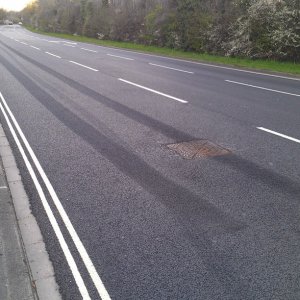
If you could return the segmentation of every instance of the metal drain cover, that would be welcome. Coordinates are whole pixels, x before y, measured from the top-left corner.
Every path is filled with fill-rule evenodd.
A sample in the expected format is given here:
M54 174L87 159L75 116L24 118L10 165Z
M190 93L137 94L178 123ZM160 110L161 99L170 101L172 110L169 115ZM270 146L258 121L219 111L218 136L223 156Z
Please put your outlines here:
M194 159L206 157L210 157L226 155L230 154L230 151L226 149L207 140L196 140L194 141L177 143L175 144L170 144L166 146L170 149L173 150L183 157L187 159Z

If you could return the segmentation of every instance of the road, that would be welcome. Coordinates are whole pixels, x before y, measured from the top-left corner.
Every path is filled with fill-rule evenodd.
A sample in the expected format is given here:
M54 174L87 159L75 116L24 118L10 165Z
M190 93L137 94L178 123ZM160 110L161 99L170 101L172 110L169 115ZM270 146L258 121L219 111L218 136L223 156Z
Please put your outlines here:
M68 41L32 33L18 26L1 26L0 31L0 81L1 103L19 138L24 149L23 155L15 141L2 110L1 120L13 148L33 211L41 229L55 272L64 299L244 299L300 299L300 218L300 79L286 76L193 62ZM207 139L218 150L227 150L221 155L185 159L167 145ZM32 166L31 173L25 163L24 154Z

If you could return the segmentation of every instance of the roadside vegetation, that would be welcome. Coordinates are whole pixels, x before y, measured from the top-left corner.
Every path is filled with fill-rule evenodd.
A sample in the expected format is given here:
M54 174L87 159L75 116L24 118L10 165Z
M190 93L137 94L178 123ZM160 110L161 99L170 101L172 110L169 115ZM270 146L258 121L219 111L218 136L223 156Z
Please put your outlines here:
M20 22L20 15L16 12L11 11L9 12L1 8L0 9L0 25L4 25L8 22L6 21L12 21L10 22L16 23Z
M21 13L22 21L30 27L41 32L69 39L166 55L175 57L229 64L251 68L256 68L296 74L300 74L300 0L125 0L37 0L26 7Z
M91 38L83 36L59 33L53 33L41 31L28 26L25 27L32 32L48 35L49 36L72 40L78 42L90 43L103 46L120 48L130 50L145 52L151 54L156 54L181 59L185 59L202 62L207 62L247 68L252 69L257 69L269 71L280 72L296 75L300 75L300 64L291 62L271 60L271 59L254 59L235 57L227 57L187 51L178 50L164 47L150 46L128 42L124 42L105 40L100 40L95 38Z

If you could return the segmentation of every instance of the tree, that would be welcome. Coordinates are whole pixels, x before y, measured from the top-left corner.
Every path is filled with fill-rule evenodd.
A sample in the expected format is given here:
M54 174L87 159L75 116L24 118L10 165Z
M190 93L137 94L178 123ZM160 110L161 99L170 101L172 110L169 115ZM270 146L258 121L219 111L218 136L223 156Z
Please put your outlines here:
M293 1L273 1L257 0L251 3L246 14L240 17L232 27L232 36L229 44L228 55L245 56L253 58L261 58L284 59L299 61L300 39L299 10L295 9L298 5Z
M2 25L7 16L7 12L3 9L0 8L0 25L2 22Z
M253 58L265 58L300 61L300 0L37 0L22 11L23 22L43 30L82 34L87 36L122 41L128 41L182 49L188 51L207 52L221 55L242 56Z

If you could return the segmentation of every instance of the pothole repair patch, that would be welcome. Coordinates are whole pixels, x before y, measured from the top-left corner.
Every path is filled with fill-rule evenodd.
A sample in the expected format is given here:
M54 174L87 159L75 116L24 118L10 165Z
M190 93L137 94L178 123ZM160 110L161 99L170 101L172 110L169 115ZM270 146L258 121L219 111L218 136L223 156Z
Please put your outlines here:
M215 144L208 140L193 140L195 141L184 142L173 144L171 144L167 145L168 148L174 151L186 159L195 159L200 158L211 157L227 155L231 153L230 151L220 146Z

